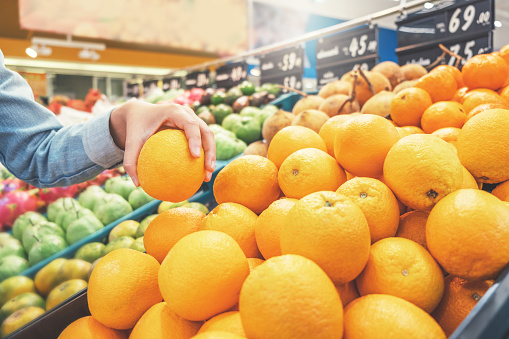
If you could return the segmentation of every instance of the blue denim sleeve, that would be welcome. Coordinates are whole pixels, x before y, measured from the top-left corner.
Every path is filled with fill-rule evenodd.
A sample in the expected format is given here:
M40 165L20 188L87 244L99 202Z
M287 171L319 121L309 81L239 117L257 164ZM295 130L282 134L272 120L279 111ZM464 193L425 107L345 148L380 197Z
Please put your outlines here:
M38 187L66 186L85 181L92 178L106 169L119 166L123 159L123 152L114 144L109 129L109 120L111 111L93 118L82 124L64 127L58 122L53 113L33 100L33 95L29 86L20 75L5 68L3 55L0 50L0 162L12 173L21 180Z

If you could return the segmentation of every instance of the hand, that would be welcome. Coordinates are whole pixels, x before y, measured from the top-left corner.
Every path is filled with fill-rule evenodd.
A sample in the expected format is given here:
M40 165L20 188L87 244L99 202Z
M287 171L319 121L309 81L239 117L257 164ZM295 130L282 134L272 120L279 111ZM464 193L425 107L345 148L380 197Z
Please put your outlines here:
M215 165L216 154L214 136L206 124L190 108L175 104L160 104L156 105L137 101L131 101L113 110L110 119L110 132L115 143L120 148L125 150L123 166L135 185L139 186L137 174L137 161L142 147L147 140L151 136L164 126L179 128L184 131L189 143L189 148L192 156L196 158L200 157L202 146L204 150L206 175L205 181L210 181Z

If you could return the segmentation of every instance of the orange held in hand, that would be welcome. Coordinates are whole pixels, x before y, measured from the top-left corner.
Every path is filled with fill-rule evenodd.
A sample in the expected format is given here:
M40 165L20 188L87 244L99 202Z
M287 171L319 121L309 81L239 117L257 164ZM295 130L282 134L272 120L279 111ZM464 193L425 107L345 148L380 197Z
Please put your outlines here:
M198 191L205 177L206 173L204 166L204 157L203 148L200 158L193 158L190 153L187 139L184 132L180 130L167 129L159 132L150 137L144 145L139 155L137 168L140 185L145 191L149 195L158 200L176 202L183 201L189 198Z

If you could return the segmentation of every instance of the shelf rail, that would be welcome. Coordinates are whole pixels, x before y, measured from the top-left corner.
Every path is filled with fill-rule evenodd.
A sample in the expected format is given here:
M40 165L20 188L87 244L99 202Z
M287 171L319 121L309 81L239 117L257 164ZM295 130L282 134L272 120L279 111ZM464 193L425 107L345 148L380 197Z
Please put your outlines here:
M263 54L295 45L304 42L316 39L333 34L364 24L369 24L373 21L379 19L392 15L405 12L406 10L421 6L425 3L432 2L436 2L439 0L416 0L408 2L401 0L400 4L396 6L368 15L325 28L313 31L296 38L289 39L281 42L272 44L254 49L231 56L195 65L174 70L165 76L169 76L177 72L200 70L208 67L215 66L257 55Z

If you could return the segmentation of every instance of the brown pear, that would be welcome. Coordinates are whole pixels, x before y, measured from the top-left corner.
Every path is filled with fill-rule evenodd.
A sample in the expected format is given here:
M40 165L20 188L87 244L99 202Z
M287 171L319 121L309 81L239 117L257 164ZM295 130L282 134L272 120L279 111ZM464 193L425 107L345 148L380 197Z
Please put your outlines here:
M336 94L338 95L333 95L327 98L320 106L319 110L325 113L330 117L340 114L348 114L354 112L358 112L360 109L358 102L356 101L346 103L340 111L339 110L346 100L350 99L348 95L340 94Z
M399 65L394 62L390 61L385 61L380 63L373 67L371 71L374 72L380 73L386 77L390 82L393 89L396 86L401 82L405 80L405 79Z
M415 80L427 74L429 72L424 67L418 64L408 64L400 67L401 70L406 81L407 80Z
M350 92L352 88L352 84L348 82L340 80L339 80L332 82L325 85L321 88L318 94L318 96L319 96L325 99L331 96L336 94L340 94L349 95Z
M265 140L261 140L252 143L249 145L247 147L244 151L244 155L257 155L265 157L267 157L268 151L268 144Z
M371 114L380 116L384 117L388 117L390 114L390 108L391 102L395 95L393 92L387 91L381 91L366 101L361 110L362 114Z
M262 135L264 139L269 144L277 132L285 127L290 126L294 118L294 116L292 113L280 110L273 115L265 120L262 130Z
M399 84L393 89L393 93L395 93L396 94L404 89L412 87L416 84L418 80L410 80L408 81L404 81Z
M380 73L365 71L363 73L369 81L373 87L375 93L374 94L365 79L359 74L357 77L355 89L356 93L356 98L358 102L361 107L365 102L375 94L383 90L389 91L392 90L391 83L385 76ZM354 73L356 71L352 71L343 75L342 80L350 82L352 86L355 78Z
M296 116L292 122L292 126L301 126L306 127L313 130L318 133L323 124L329 119L329 116L325 113L321 111L313 109L309 109L311 110L306 110L300 113Z
M308 95L308 96L301 99L295 104L292 110L292 114L296 115L303 111L310 109L317 109L324 100L322 97L314 95Z

